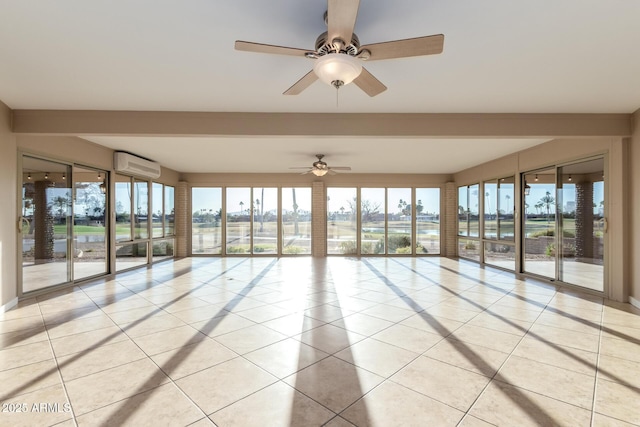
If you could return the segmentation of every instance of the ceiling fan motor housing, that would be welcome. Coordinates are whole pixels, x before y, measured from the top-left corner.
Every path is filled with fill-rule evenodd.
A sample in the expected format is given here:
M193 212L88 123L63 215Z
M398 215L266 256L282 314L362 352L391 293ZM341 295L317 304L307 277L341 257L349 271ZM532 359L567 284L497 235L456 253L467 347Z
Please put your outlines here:
M317 39L315 45L316 52L315 52L317 56L322 56L326 55L330 53L343 53L351 56L355 56L359 53L360 43L358 37L354 32L352 36L351 43L347 45L343 44L340 50L338 50L335 44L327 39L328 35L328 32L323 32Z
M316 169L324 170L329 168L328 167L326 163L322 161L317 161L313 163L313 167Z

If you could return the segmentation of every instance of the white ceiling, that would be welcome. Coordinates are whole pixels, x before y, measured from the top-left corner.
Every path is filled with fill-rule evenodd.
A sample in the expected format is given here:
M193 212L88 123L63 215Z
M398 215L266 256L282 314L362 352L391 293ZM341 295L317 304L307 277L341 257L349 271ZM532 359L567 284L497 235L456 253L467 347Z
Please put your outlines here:
M389 88L385 93L371 99L352 84L341 89L338 108L334 89L317 82L299 96L282 96L282 92L312 68L312 60L234 51L235 39L312 49L317 36L326 29L322 19L326 0L192 0L179 2L172 0L56 0L10 0L0 3L0 99L12 109L50 109L257 112L526 113L631 113L640 107L640 54L640 2L627 0L542 0L527 2L508 0L361 0L355 31L363 44L442 33L446 35L443 55L374 62L365 66ZM385 148L399 144L417 150L435 172L455 172L482 161L485 154L495 158L542 141L384 140L258 139L182 139L179 152L165 139L106 137L90 139L104 145L136 152L180 171L214 171L260 171L266 155L278 160L276 171L286 171L289 166L310 164L316 151L325 153L329 164L351 165L355 171L372 171L413 172L419 162L407 168L407 156L394 155ZM193 157L212 158L219 152L241 154L220 164L202 162Z
M240 171L255 173L282 173L291 172L290 167L310 167L316 159L314 154L327 154L323 160L330 166L350 166L352 171L343 173L396 173L419 174L428 173L445 174L454 172L542 143L543 139L510 139L490 140L468 139L417 139L357 138L217 138L137 137L91 137L84 138L116 150L131 151L182 172L210 172L231 173ZM175 148L189 146L189 155L183 155Z

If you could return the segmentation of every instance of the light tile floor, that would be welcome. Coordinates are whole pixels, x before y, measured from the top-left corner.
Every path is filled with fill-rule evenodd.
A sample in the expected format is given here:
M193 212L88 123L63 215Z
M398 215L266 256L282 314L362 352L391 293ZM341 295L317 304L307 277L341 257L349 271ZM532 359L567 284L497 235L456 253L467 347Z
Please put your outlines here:
M640 425L640 310L592 296L563 291L542 282L518 280L511 274L470 263L442 258L327 258L193 258L172 261L24 301L15 309L0 315L0 426L78 425L311 426L453 426L526 425L615 426Z

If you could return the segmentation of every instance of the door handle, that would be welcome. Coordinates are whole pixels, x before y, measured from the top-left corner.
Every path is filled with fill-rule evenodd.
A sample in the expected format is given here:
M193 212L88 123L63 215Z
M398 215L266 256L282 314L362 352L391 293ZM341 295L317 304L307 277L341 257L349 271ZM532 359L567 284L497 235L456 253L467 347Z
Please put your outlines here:
M608 231L608 221L606 217L604 218L603 219L603 229L604 233L607 233Z
M29 220L22 216L20 216L17 222L17 228L18 233L22 233L23 232L23 228L22 228L25 223L28 225L30 224L29 221Z

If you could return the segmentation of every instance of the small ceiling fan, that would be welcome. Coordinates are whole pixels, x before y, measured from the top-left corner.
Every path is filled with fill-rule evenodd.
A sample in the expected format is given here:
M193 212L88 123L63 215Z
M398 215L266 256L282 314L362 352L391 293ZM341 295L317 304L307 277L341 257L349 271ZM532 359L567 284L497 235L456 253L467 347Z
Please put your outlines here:
M289 169L308 169L301 174L305 174L312 173L317 176L323 176L327 174L336 174L335 170L344 171L350 171L352 168L343 166L333 167L329 167L326 162L323 161L324 155L322 154L315 154L318 160L313 163L311 167L292 167Z
M283 95L297 95L318 79L337 88L352 82L371 97L376 96L388 88L362 66L362 61L371 61L436 54L443 52L444 35L441 34L379 43L361 46L358 37L353 32L357 16L360 0L328 0L328 7L324 17L328 30L318 37L315 44L315 50L309 50L271 45L238 40L235 43L235 50L305 57L315 60L313 69L285 91Z

